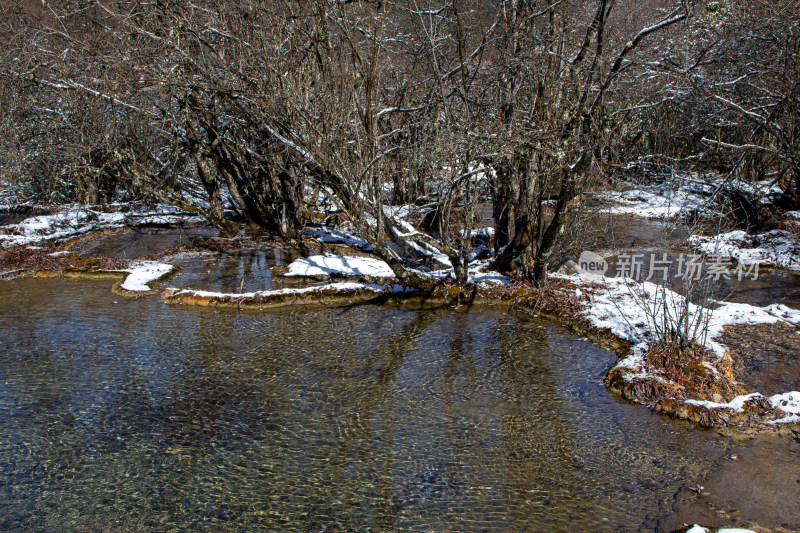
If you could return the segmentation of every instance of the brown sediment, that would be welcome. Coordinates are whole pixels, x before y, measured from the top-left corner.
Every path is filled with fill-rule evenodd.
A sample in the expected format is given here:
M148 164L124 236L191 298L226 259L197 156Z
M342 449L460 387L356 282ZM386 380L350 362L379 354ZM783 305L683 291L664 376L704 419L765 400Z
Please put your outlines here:
M55 256L49 255L59 249L53 248L32 249L21 247L15 247L0 251L0 273L14 271L17 277L25 275L70 275L76 273L96 272L107 270L120 270L126 268L131 261L102 257L83 258L68 254Z
M713 532L720 528L746 528L758 533L781 533L800 530L800 516L796 513L786 513L787 509L797 508L800 479L797 469L786 466L795 465L800 452L800 441L776 435L760 434L758 439L743 439L722 458L718 467L708 471L707 475L695 489L682 489L676 496L671 514L660 520L658 529L664 531L687 531L685 524L702 524Z
M729 352L736 362L738 380L748 389L757 390L768 396L791 390L800 390L800 335L797 328L783 322L778 322L771 324L727 326L719 341L729 347Z
M165 303L192 306L249 310L266 310L297 306L343 306L359 304L379 299L387 293L388 289L384 291L378 291L368 288L338 289L322 286L317 290L299 292L269 292L239 295L215 295L205 294L201 291L196 291L177 289L166 289L161 292L161 296Z
M53 248L32 249L21 247L14 247L0 252L0 279L11 279L28 276L47 278L56 278L101 279L116 280L111 290L116 295L127 298L140 298L158 293L154 288L148 291L129 291L121 287L128 275L126 270L133 261L106 257L79 257L72 254L67 254L54 256L49 255L55 251L64 251ZM148 285L161 282L178 274L181 270L173 267L172 271L156 280L151 281Z

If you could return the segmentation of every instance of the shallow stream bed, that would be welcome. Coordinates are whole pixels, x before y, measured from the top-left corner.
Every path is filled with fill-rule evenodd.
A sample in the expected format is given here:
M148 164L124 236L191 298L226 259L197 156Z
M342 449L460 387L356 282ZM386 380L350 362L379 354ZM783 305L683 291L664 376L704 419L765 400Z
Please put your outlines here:
M519 319L498 310L416 310L366 305L352 308L257 314L174 308L154 297L124 302L109 292L109 281L21 280L0 283L0 529L67 531L200 529L329 531L348 530L648 531L670 527L709 505L684 501L688 488L704 481L710 472L735 474L735 462L723 458L735 444L725 437L657 416L651 410L613 398L600 381L616 357L548 322ZM795 527L798 492L786 494L785 489L775 489L774 500L785 502L787 516L772 516L752 510L739 518ZM770 457L777 464L797 465L797 453L785 442ZM750 488L757 489L759 472L749 464ZM739 454L756 454L759 444L747 443Z

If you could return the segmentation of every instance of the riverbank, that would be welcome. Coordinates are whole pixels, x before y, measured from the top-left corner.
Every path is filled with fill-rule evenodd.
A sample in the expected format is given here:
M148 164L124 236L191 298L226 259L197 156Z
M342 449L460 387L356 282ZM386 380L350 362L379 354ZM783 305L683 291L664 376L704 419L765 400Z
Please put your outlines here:
M81 227L82 238L74 236L58 245L13 246L0 252L0 268L7 278L34 273L39 276L113 276L119 279L113 290L123 297L138 297L159 293L164 303L255 311L306 306L345 306L363 303L398 303L408 306L496 306L549 317L615 351L620 358L603 380L611 392L674 417L686 419L706 428L734 427L748 431L785 431L781 426L800 423L800 392L785 389L766 397L741 381L747 367L740 351L721 343L720 338L737 326L761 330L781 323L796 335L800 312L779 304L764 307L718 302L713 312L685 301L684 296L652 283L581 274L552 274L550 284L542 290L491 271L489 261L475 261L469 270L472 288L465 289L450 285L451 270L432 271L428 275L440 285L433 293L422 294L396 284L387 265L363 250L356 252L357 236L321 227L302 240L300 254L285 264L269 266L270 283L283 279L292 286L242 292L244 277L237 291L214 291L210 287L180 286L155 290L159 284L180 272L169 264L200 250L213 254L273 247L276 258L281 247L243 239L198 238L177 246L168 246L144 260L120 259L91 255L100 248L90 243L121 236L116 228L92 232ZM691 350L680 352L659 344L659 327L664 328L670 317L668 309L686 311L686 319L695 325L705 321ZM76 255L72 249L82 249L90 255Z

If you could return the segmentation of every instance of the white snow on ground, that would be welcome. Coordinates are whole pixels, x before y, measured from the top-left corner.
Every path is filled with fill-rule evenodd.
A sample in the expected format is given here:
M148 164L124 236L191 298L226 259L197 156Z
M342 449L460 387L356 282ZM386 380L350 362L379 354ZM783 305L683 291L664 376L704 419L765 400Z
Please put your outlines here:
M510 278L496 271L482 271L487 265L489 261L475 261L468 266L468 281L485 288L501 285L507 285L511 283ZM429 272L428 275L437 279L444 280L450 278L455 280L454 270L452 268Z
M0 227L0 246L27 245L50 239L62 239L100 229L107 229L131 225L162 223L175 223L185 220L185 215L177 213L174 208L166 207L162 210L136 213L114 212L108 213L75 206L68 206L53 214L30 217L17 224Z
M186 289L170 288L166 290L176 291L174 295L185 294L189 294L200 297L223 298L231 298L235 299L244 298L254 298L271 296L275 295L296 294L311 293L326 290L345 291L365 289L378 293L385 292L388 288L390 293L398 293L409 292L409 290L398 285L388 286L389 285L366 284L351 282L340 282L302 288L291 288L252 292L244 293L225 293Z
M492 227L484 227L480 228L471 230L471 237L475 238L476 237L491 238L495 233L495 229Z
M800 423L800 392L794 391L786 393L778 394L770 397L770 401L773 406L778 408L787 413L787 416L781 419L770 422L771 424L788 423Z
M762 395L758 393L751 393L749 394L735 397L731 402L725 403L720 403L702 400L686 400L686 403L697 405L701 405L710 408L726 408L731 409L737 412L744 412L744 404L748 401L755 398L761 397Z
M600 197L619 203L599 211L603 213L636 215L644 218L671 218L697 210L707 210L705 197L695 193L680 189L676 190L663 190L655 193L638 189L621 192L602 192Z
M441 265L452 268L452 264L447 256L425 242L415 242L407 239L406 243L409 247L426 256L436 261Z
M800 270L800 242L793 233L783 230L775 230L759 235L749 235L740 229L731 232L713 236L690 236L689 245L707 255L714 255L725 260L737 261L744 265L751 264L755 262L792 270Z
M769 196L779 196L783 194L783 191L774 179L770 179L754 182L747 182L739 179L730 181L730 186L744 192L758 197L761 199L761 203L769 203Z
M418 209L415 205L403 205L401 206L383 206L383 210L385 215L394 219L407 219L413 215Z
M767 324L781 321L800 326L800 312L781 304L775 304L762 308L747 304L716 302L720 305L709 315L707 310L685 301L684 297L670 290L651 283L586 274L572 275L552 274L552 277L569 280L577 284L596 283L598 287L580 291L587 294L589 301L584 303L584 316L594 326L600 329L607 328L616 336L629 341L633 344L632 352L617 365L628 370L627 378L648 377L644 362L644 356L652 342L656 341L656 329L665 323L665 313L669 313L674 318L677 309L687 308L690 324L707 321L705 326L697 329L695 340L711 350L720 358L728 349L715 339L722 335L724 326L739 324ZM772 405L791 415L777 422L789 422L800 421L800 392L793 392L783 395L773 396L770 400ZM743 403L754 395L739 396L727 404L715 404L711 402L695 402L711 408L729 408L740 411Z
M302 232L317 238L320 242L334 244L342 244L357 249L365 251L371 251L371 247L366 240L351 233L325 226L314 228L307 228Z
M168 264L151 261L141 261L130 264L130 267L124 270L128 275L120 287L125 290L137 292L143 292L152 290L147 284L152 282L171 272L174 267Z
M160 214L145 214L143 215L132 215L131 219L128 223L128 225L146 225L177 224L186 221L186 215Z
M395 220L395 221L405 233L400 233L398 230L398 236L403 238L407 238L422 234L412 225L413 224L401 219Z
M37 243L47 239L60 239L84 233L100 227L110 227L124 225L125 213L100 213L83 209L68 209L51 215L43 215L29 218L17 224L8 225L2 228L10 234L0 234L0 243L7 246Z
M719 529L715 529L716 533L755 533L754 531L749 529L735 528L721 528ZM687 533L710 533L711 530L696 524L685 532Z
M334 274L348 276L395 277L389 265L381 260L373 258L335 255L318 255L296 260L289 265L286 276L321 276ZM491 271L481 273L480 269L486 266L486 262L475 262L468 268L469 281L485 287L496 285L504 285L510 283L510 279L500 273ZM445 279L454 277L452 268L430 272L426 274L437 279Z
M387 263L378 259L363 257L332 255L316 255L296 260L289 265L286 276L321 276L334 274L356 276L394 277L394 273Z
M30 202L25 200L25 195L23 194L22 187L18 186L2 181L0 181L0 210L10 209L15 207L26 206L31 206Z
M588 281L600 284L601 288L595 290L594 294L587 290L590 300L585 315L595 327L610 329L613 334L633 343L635 355L642 356L654 339L655 326L665 323L665 306L673 316L676 309L687 308L690 325L703 320L707 310L685 301L684 297L670 290L649 282L635 282L631 280L589 275L573 275L553 274L552 276L571 280L577 283ZM800 312L781 304L774 304L763 308L741 303L721 303L708 317L706 326L698 328L696 341L703 344L718 356L723 356L727 348L713 339L722 334L725 326L739 324L773 323L783 321L793 324L800 324Z
M491 271L479 272L477 269L471 268L468 271L470 283L471 282L484 287L489 287L495 285L507 285L511 283L511 279L508 277L496 271Z

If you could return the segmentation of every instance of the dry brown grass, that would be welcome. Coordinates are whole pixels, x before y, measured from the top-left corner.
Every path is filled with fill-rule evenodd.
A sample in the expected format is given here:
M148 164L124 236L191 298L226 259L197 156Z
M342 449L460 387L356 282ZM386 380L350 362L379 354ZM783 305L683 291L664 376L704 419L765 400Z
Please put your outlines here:
M51 256L51 249L32 249L21 247L14 247L0 252L0 272L14 272L19 274L43 271L51 272L66 271L79 271L118 270L126 268L130 261L105 257L84 258L71 255Z
M727 355L712 364L708 362L714 359L713 354L707 349L696 343L692 343L686 348L680 349L676 343L652 345L646 354L645 359L649 371L665 378L676 385L676 391L684 398L719 401L730 401L736 396L747 393L736 380L732 360Z

